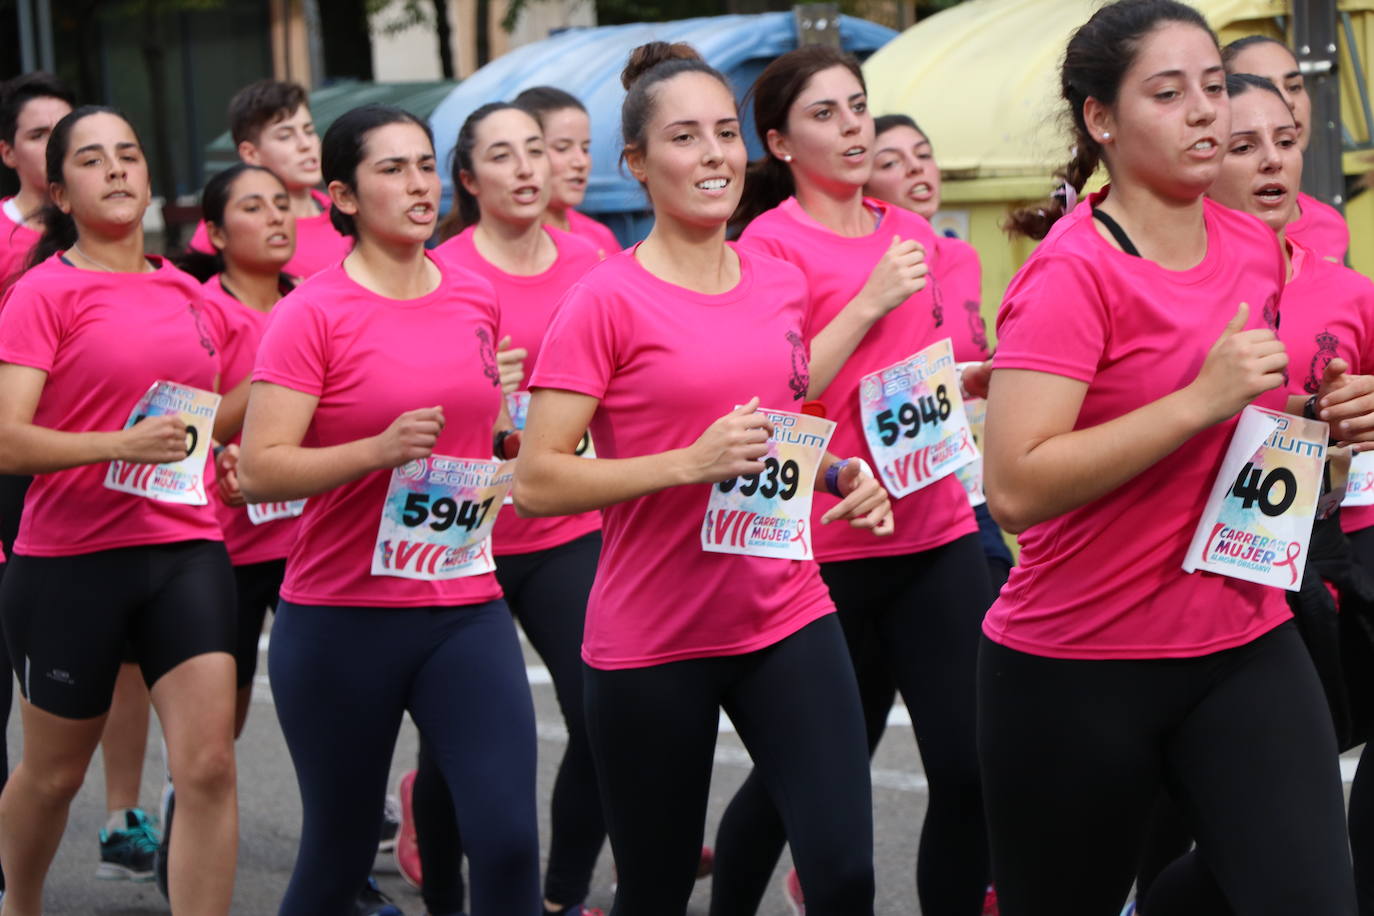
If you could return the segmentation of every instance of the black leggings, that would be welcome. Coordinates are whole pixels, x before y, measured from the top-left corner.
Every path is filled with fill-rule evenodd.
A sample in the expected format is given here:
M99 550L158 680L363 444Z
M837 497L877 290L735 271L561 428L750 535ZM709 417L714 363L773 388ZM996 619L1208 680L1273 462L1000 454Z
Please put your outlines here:
M510 608L549 671L568 732L568 741L555 783L551 803L551 839L544 898L566 908L584 901L590 889L591 877L606 834L589 743L586 735L580 651L587 599L593 582L602 541L599 531L543 551L497 557L497 575ZM422 895L430 914L445 914L463 911L465 889L461 874L462 840L447 787L425 740L421 740L412 804L423 873Z
M1286 623L1247 645L1197 658L1132 660L1068 660L1033 656L983 639L979 665L979 743L996 886L1002 916L1098 916L1115 912L1125 901L1135 874L1145 823L1161 790L1165 788L1198 838L1198 857L1240 916L1291 916L1296 913L1348 916L1356 912L1335 740L1326 702L1305 646L1292 623ZM1179 910L1163 906L1147 916L1170 916Z
M929 786L929 800L917 858L916 879L922 912L955 916L980 913L989 873L975 737L975 676L981 619L991 601L987 562L977 534L913 555L823 563L822 572L839 611L862 696L870 754L880 739L892 701L892 685L895 681L909 709ZM742 916L756 912L785 843L791 839L756 773L750 775L726 810L717 835L711 916Z
M235 650L237 687L242 688L251 685L256 673L262 627L268 609L276 607L279 601L279 591L285 575L286 559L279 559L233 566L236 589L236 639Z
M720 708L724 708L756 764L760 779L783 815L810 916L872 916L874 891L871 792L859 701L840 623L832 613L768 648L743 655L697 659L623 670L585 669L588 727L620 884L610 916L682 916L691 894L699 862Z
M1362 752L1357 770L1351 787L1349 805L1349 837L1353 855L1360 912L1366 916L1374 915L1374 752L1367 743ZM1374 574L1374 527L1367 527L1348 536L1356 560L1367 573Z

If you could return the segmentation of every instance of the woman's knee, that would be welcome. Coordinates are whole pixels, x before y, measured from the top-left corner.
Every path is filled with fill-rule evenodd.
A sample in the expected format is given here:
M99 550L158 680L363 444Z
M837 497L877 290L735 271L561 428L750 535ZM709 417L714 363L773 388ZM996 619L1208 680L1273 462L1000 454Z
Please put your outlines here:
M206 797L221 798L234 792L236 784L236 765L232 740L213 742L174 756L173 774L179 798L184 800L189 794L198 794Z

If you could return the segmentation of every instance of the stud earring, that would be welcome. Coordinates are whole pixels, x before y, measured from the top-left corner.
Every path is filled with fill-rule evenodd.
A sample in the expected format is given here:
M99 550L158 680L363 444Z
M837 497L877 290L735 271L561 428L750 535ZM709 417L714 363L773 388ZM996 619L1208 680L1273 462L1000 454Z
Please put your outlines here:
M789 163L792 161L793 157L789 154L785 154L783 157L783 161Z
M1104 132L1102 136L1102 142L1110 141L1111 137L1110 132Z

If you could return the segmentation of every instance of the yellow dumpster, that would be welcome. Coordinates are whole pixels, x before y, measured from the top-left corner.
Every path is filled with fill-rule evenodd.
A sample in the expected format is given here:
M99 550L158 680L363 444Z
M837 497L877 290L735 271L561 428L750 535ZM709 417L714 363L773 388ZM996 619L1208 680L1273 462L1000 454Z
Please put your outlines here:
M1005 287L1034 244L1024 239L1009 240L1000 226L1010 208L1046 197L1053 187L1052 172L1067 162L1070 145L1066 111L1058 97L1058 70L1069 35L1101 5L1101 0L970 0L921 21L881 48L864 65L873 114L904 113L912 116L929 136L944 176L942 210L935 218L938 229L953 232L978 247L984 265L984 311L990 326ZM1373 170L1369 78L1374 60L1374 0L1340 0L1339 9L1341 99L1346 148L1342 164L1347 175L1355 176ZM1194 4L1207 18L1224 43L1257 32L1284 39L1289 5L1285 0L1196 0ZM1352 197L1345 212L1352 231L1352 265L1374 278L1374 191Z

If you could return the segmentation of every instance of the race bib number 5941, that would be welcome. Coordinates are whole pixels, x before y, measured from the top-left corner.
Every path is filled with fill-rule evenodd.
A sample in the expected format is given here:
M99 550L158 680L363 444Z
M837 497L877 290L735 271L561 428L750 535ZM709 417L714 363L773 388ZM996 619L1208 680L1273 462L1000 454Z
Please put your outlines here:
M168 381L157 381L136 404L123 428L128 429L147 417L178 415L186 425L186 457L178 461L162 464L133 463L117 460L110 462L104 482L106 488L164 502L192 505L207 505L204 483L205 466L210 449L214 421L221 399L221 395Z
M947 339L930 346L906 360L865 376L859 384L860 412L865 436L881 479L893 498L900 498L936 482L979 457L963 404L951 342Z
M384 504L371 566L371 574L425 580L442 580L483 574L495 569L490 550L490 534L500 507L512 484L511 463L434 456L409 462L393 470Z
M808 415L760 409L774 427L762 473L725 480L712 486L701 534L704 551L789 559L809 559L813 558L809 525L815 477L836 423Z

